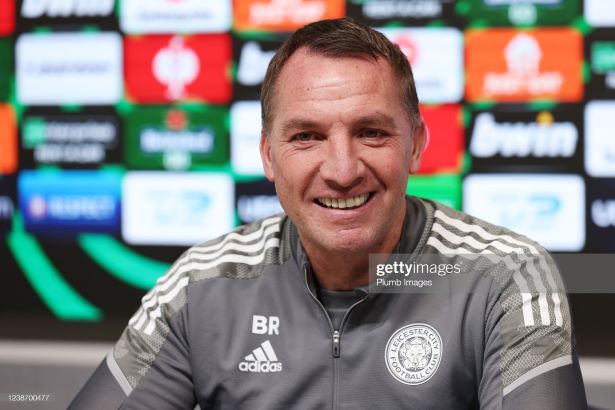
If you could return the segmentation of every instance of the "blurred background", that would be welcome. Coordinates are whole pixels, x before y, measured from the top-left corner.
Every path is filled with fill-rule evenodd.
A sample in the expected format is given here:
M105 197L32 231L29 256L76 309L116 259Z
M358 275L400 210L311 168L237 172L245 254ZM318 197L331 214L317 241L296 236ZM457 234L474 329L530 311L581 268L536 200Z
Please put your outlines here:
M0 408L10 407L6 393L52 394L52 401L13 405L17 408L64 408L117 338L145 292L187 246L218 236L238 225L281 211L273 186L264 179L258 151L260 132L259 90L269 59L289 33L310 21L349 16L375 27L400 46L411 62L430 138L420 173L409 180L408 192L444 203L532 237L554 253L615 253L615 24L615 0L8 0L0 0L0 281ZM581 361L590 403L599 408L615 408L615 345L614 294L606 292L570 294Z

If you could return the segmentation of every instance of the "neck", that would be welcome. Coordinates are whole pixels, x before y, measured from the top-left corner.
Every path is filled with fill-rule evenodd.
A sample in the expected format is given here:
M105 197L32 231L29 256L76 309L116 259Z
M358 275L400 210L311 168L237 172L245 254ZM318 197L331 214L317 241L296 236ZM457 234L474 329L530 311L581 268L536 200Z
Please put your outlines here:
M354 255L341 256L338 254L325 257L321 253L312 257L306 249L316 279L321 288L329 290L349 290L369 284L369 274L368 270L369 262L369 254L365 253Z

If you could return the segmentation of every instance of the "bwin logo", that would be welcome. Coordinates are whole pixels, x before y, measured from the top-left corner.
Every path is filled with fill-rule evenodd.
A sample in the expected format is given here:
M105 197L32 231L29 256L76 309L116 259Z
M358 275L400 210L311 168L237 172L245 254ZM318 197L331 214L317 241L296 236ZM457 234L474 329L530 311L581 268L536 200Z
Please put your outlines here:
M243 45L238 65L237 75L237 79L240 84L247 86L255 86L260 84L263 80L269 63L276 51L263 51L258 43L254 41L249 41Z
M502 122L496 122L494 116L489 113L482 113L477 116L470 149L473 156L480 157L491 157L499 154L505 157L569 157L573 156L577 146L578 133L574 124L570 122L555 122L549 113L544 113L540 118L542 122L529 123L517 122L512 123Z
M278 359L269 340L267 340L261 344L261 346L255 349L243 359L246 361L241 362L238 367L240 371L244 372L261 373L265 373L282 372L282 363L278 361Z
M46 14L50 17L71 17L69 16L82 17L107 16L112 14L114 5L114 0L24 0L21 10L21 15L25 18L39 18Z

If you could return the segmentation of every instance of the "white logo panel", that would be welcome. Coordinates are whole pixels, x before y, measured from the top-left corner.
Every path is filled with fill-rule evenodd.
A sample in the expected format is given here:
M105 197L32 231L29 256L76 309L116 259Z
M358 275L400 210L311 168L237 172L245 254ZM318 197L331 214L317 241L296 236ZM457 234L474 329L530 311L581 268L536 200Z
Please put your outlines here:
M615 115L615 101L591 101L586 105L585 112L585 167L588 174L594 177L615 177L615 133L612 126L613 119Z
M58 33L54 34L24 34L19 37L16 44L16 62L17 96L21 104L36 105L86 104L95 105L115 104L121 99L123 87L122 46L120 35L116 33Z
M45 15L52 17L72 17L70 16L81 17L107 16L113 13L114 5L115 0L24 0L21 9L21 15L26 18L39 18Z
M615 27L615 9L613 1L605 0L584 0L584 12L586 21L592 26L601 27L605 27L610 26Z
M463 37L459 30L452 28L388 28L379 30L393 42L399 45L411 64L419 99L423 103L452 103L460 101L463 95Z
M389 338L385 350L385 361L390 374L399 382L410 385L418 385L426 382L436 373L442 358L443 348L441 336L432 326L422 323L418 323L405 326L399 329Z
M220 173L193 172L187 173L147 172L129 172L123 181L122 226L122 236L127 243L138 245L190 245L217 237L231 230L233 226L233 181L229 175Z
M233 169L239 174L248 175L256 175L263 176L264 172L259 151L261 124L261 110L259 101L241 101L233 104L230 110L231 118L231 125L230 129L231 141L231 161Z
M507 174L473 174L464 179L463 189L464 195L463 207L464 211L495 224L503 226L537 241L551 251L580 251L585 243L585 183L579 175L557 175L553 174L537 175Z
M223 32L230 30L231 24L231 0L226 0L121 0L120 24L123 31L130 34L145 33L190 33Z
M255 86L261 84L264 79L267 68L276 51L266 51L262 50L258 42L254 41L248 41L242 46L239 59L237 71L237 82L246 86Z
M507 157L570 157L574 155L579 138L576 126L571 121L542 123L534 122L529 123L520 121L512 122L498 122L492 113L485 112L477 115L470 145L470 152L473 156L482 158L500 155Z

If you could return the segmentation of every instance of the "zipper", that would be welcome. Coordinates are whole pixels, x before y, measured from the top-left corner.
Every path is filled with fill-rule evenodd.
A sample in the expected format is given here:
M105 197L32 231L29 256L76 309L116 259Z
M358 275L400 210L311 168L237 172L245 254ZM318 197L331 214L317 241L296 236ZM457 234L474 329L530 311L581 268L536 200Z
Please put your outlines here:
M339 358L340 356L340 333L338 330L334 330L333 333L333 357L335 358Z
M333 324L329 315L321 301L317 298L311 290L307 281L307 265L303 264L304 282L310 295L320 307L322 311L327 319L330 328L332 332L332 346L333 368L334 377L333 384L333 409L338 409L339 377L339 369L338 360L341 355L341 333L349 315L354 308L366 300L368 296L366 295L362 298L350 306L346 311L341 321L339 330L334 329Z

